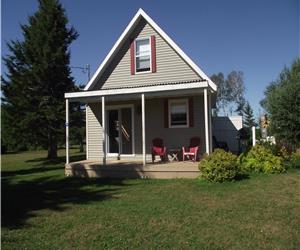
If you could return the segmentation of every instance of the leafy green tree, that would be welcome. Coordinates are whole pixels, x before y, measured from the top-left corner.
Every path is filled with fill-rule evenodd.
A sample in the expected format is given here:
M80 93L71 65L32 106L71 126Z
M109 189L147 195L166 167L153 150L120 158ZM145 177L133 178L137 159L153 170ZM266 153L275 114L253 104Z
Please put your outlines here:
M294 146L300 146L300 59L296 59L293 63L290 68L285 67L281 73L276 81L270 83L265 92L265 98L261 102L261 104L268 114L270 119L270 127L269 131L278 139L285 143L288 143Z
M10 54L3 58L8 71L6 77L2 79L3 101L2 109L5 113L3 125L4 124L3 132L10 138L15 138L16 142L21 141L31 145L40 145L48 149L48 158L52 159L57 157L57 149L58 143L62 142L64 137L65 110L64 103L64 93L69 92L74 90L74 83L69 66L70 60L70 56L69 45L79 36L73 27L68 27L68 20L66 16L65 11L58 0L39 0L39 7L37 12L28 18L28 24L21 25L23 37L23 41L16 40L8 43Z
M243 72L239 71L233 71L228 74L226 78L225 78L223 73L219 72L218 74L213 74L210 79L218 85L216 112L218 114L221 110L223 113L223 115L227 115L233 113L233 110L239 114L241 113L243 108L245 104L245 100L244 96L245 88L243 78Z
M249 129L254 126L256 126L255 118L254 117L253 110L250 105L247 101L243 109L243 119L244 127L249 128Z

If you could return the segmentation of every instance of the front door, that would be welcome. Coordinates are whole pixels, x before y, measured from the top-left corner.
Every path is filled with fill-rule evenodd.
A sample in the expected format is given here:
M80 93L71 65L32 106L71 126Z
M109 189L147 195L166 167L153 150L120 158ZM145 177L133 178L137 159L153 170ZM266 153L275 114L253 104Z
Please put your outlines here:
M119 152L119 110L115 109L117 110L108 110L108 149L108 153L114 153L118 154Z
M114 155L116 154L121 155L129 155L133 154L133 126L132 121L133 111L131 107L123 107L125 108L111 109L107 110L107 118L108 116L107 125L107 135L108 137L107 144L108 153Z
M133 150L132 145L133 147L132 130L132 109L130 108L123 108L119 111L121 112L121 117L120 115L121 120L120 125L121 123L121 154L133 154Z

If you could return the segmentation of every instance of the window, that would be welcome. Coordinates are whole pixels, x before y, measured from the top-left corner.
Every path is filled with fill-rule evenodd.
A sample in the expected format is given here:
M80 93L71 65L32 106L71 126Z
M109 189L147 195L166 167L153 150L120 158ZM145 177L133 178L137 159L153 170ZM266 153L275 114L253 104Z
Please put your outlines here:
M188 113L189 115L188 104L188 99L171 99L173 100L169 100L169 126L170 128L175 127L187 127L189 126L188 122L189 120Z
M135 41L135 45L136 47L135 51L136 51L135 55L135 59L136 63L135 62L136 68L136 72L148 72L152 69L150 68L151 63L150 62L151 54L150 39L148 38L144 39L139 39Z

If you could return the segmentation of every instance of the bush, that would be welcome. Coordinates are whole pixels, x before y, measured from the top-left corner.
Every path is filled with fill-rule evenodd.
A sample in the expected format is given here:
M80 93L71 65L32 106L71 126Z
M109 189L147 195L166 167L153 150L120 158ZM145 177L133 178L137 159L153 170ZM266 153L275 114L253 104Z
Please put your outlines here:
M289 153L287 147L284 145L278 144L274 144L270 142L266 141L260 141L258 144L262 146L268 150L271 151L272 154L276 156L279 156L285 159L289 157Z
M298 151L297 151L291 154L288 160L285 162L286 168L300 168L300 150Z
M201 175L200 177L206 180L216 182L221 182L234 180L239 174L239 168L237 160L237 156L234 155L221 149L216 149L212 154L205 157L199 164L199 170L201 171Z
M267 173L280 173L285 172L286 168L283 163L283 158L275 155L273 155L272 150L268 148L258 144L257 145L253 147L247 152L241 155L239 158L241 165L242 169L246 171L251 171Z

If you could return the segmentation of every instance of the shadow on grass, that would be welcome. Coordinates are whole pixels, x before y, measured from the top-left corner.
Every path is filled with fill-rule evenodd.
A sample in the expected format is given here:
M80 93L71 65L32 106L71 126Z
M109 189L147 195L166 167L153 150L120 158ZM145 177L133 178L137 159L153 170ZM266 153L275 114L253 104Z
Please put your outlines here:
M8 151L6 152L1 152L2 155L9 155L19 153L15 151Z
M64 167L65 160L65 156L59 156L61 157L57 157L57 159L53 160L49 160L45 158L36 158L25 161L27 162L34 163L38 163L31 168L11 171L1 171L2 178L3 177L8 177L18 175L26 175L30 174L41 173L54 170L63 169ZM84 154L83 155L79 155L71 156L69 161L73 162L82 160L86 159ZM63 164L59 166L56 165L59 164Z
M22 169L10 171L1 171L2 176L1 180L2 184L2 194L1 198L2 204L1 214L2 218L2 228L20 228L26 225L29 218L36 216L36 212L40 210L47 209L57 211L63 211L75 204L87 204L114 198L115 193L119 192L119 189L125 185L122 180L85 179L79 178L64 178L63 173L65 158L63 155L52 162L44 158L33 159L26 162L34 163L32 167L28 169ZM84 159L85 155L71 156L71 161L78 161ZM61 178L50 171L62 169ZM35 177L34 173L39 173L43 174Z
M246 172L240 172L240 174L239 172L235 178L236 181L241 181L242 180L249 179L250 178L250 174Z
M108 180L90 179L68 178L56 179L51 176L47 176L27 181L21 181L17 183L13 183L11 178L2 179L2 227L9 228L20 228L27 224L26 221L31 217L36 216L35 212L44 209L48 209L58 211L63 211L76 204L85 204L102 201L113 198L114 194L117 193L120 188L125 185L122 180Z
M64 156L60 156L55 159L51 160L48 159L43 157L41 158L36 158L25 161L31 163L38 162L42 165L47 166L45 165L50 165L62 163L65 163L66 159L66 157ZM85 154L81 154L79 155L75 155L70 157L70 161L73 162L83 160L86 158Z
M61 169L62 171L63 167L62 166L58 166L54 167L52 166L50 167L35 167L28 169L24 169L13 171L2 171L1 173L2 177L11 177L17 175L26 175L38 173L42 173L54 170L58 170Z

